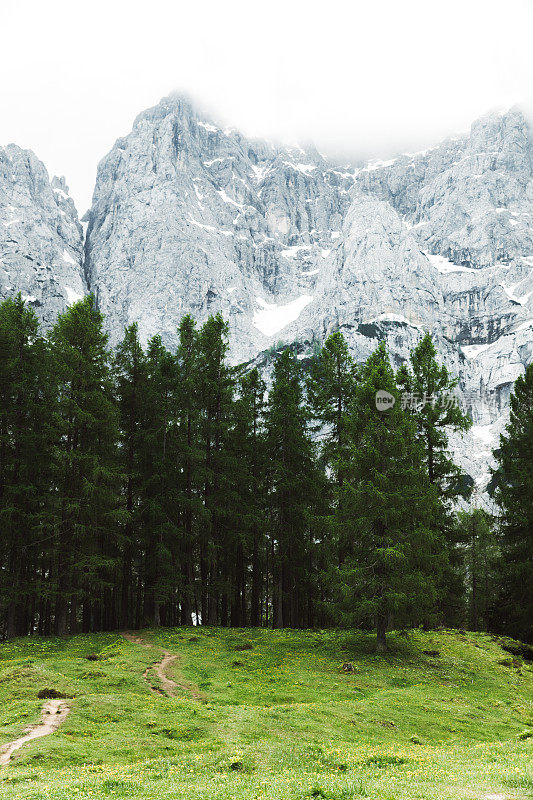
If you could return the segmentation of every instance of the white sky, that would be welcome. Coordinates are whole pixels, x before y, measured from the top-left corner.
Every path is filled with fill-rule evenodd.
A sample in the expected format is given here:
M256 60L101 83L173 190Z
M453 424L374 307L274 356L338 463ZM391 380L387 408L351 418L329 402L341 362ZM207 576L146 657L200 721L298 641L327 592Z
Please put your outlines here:
M517 103L533 108L533 0L308 0L186 0L92 0L86 3L67 0L0 0L0 146L12 142L33 149L53 174L64 174L82 214L90 203L97 163L118 137L129 133L135 115L174 90L187 92L220 121L257 136L315 142L320 150L352 157L384 157L400 150L419 150L445 136L468 129L472 120L491 109L501 109Z

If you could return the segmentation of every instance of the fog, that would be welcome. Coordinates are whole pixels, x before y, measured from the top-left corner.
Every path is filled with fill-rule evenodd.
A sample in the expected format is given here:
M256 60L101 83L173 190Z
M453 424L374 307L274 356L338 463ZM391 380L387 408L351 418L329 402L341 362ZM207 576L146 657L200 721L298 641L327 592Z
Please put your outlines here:
M173 91L184 91L218 121L234 126L248 134L277 140L314 142L321 152L353 160L421 149L448 135L466 131L475 118L491 110L503 110L515 104L533 107L533 57L530 42L533 31L533 3L525 0L450 0L438 3L418 0L316 3L273 0L262 4L238 0L194 2L98 0L83 5L60 0L1 1L2 47L0 51L0 146L12 142L33 150L53 174L64 174L81 213L89 206L97 164L118 137L127 134L137 113Z

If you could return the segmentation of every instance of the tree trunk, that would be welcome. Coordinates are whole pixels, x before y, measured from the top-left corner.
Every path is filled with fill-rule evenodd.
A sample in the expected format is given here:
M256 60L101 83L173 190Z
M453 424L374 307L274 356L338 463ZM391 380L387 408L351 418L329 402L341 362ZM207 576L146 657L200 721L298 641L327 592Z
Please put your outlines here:
M471 577L472 607L471 613L472 619L472 629L477 632L478 628L478 569L477 548L476 525L475 516L472 519L472 531L471 542L472 552L471 567L472 573Z
M6 636L8 639L13 638L17 636L17 610L15 602L11 602L8 607L7 617L6 632Z
M69 630L70 634L75 634L77 631L77 599L76 595L71 595L70 610Z
M184 626L188 626L192 625L192 604L194 584L193 565L193 558L191 540L186 530L186 537L182 567L182 574L183 588L181 593L180 606L180 624Z
M252 581L251 594L250 617L250 622L252 627L259 627L260 623L260 600L261 584L260 567L258 541L257 531L254 530L252 561Z
M208 599L207 595L208 577L208 569L205 544L203 541L201 545L200 566L200 572L201 594L200 602L201 614L201 620L197 620L197 624L208 625Z
M376 649L378 653L382 653L387 651L386 632L386 615L382 613L378 613L377 618L376 630L377 632L377 647Z
M59 636L64 636L67 632L67 603L66 598L62 593L57 600L55 614L55 634Z
M121 624L123 628L129 628L131 624L130 593L131 577L132 552L130 535L132 534L127 529L126 536L126 543L124 552L122 568L121 591L121 603L120 614Z
M153 624L155 627L159 627L161 623L160 608L160 604L159 600L155 599L151 602L153 602Z

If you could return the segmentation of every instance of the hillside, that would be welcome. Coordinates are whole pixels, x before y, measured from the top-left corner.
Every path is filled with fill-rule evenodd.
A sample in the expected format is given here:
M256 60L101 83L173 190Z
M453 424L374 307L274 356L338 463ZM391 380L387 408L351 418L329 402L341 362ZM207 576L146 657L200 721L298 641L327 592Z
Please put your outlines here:
M372 635L360 632L177 628L128 634L80 635L68 638L22 639L0 644L0 747L22 736L26 726L39 721L44 695L62 694L55 706L71 709L56 732L25 744L0 771L1 798L60 800L71 798L260 798L340 798L365 797L387 800L410 798L463 798L499 800L532 797L533 775L531 770L533 665L512 656L490 635L452 631L395 633L390 636L390 653L377 657ZM342 663L353 663L354 672L343 672Z

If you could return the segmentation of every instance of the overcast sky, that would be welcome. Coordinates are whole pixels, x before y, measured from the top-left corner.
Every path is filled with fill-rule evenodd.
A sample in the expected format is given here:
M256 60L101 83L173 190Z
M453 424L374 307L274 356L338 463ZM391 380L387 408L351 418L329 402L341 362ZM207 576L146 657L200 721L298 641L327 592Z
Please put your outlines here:
M129 133L135 115L172 91L185 91L221 121L256 136L314 142L321 151L358 157L387 156L395 152L419 150L445 136L467 130L473 119L492 109L502 110L516 103L533 108L533 0L318 0L200 0L92 0L86 4L67 0L0 0L0 146L12 142L34 150L52 174L64 174L82 214L90 203L97 163L118 137Z

